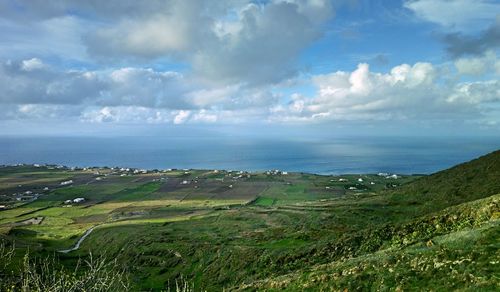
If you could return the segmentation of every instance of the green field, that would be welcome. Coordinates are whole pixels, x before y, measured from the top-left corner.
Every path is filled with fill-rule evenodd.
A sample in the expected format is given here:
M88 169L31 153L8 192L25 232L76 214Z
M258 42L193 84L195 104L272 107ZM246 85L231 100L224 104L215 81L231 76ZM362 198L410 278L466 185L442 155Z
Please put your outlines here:
M175 289L175 283L181 279L196 291L247 290L368 290L447 290L494 291L500 288L500 256L499 247L500 151L430 176L400 176L396 179L374 174L332 176L295 173L256 173L201 170L143 171L106 168L73 169L51 166L8 166L0 168L0 239L3 246L14 247L15 253L12 263L3 269L17 270L27 252L31 258L53 257L65 269L71 269L79 259L88 259L90 253L114 260L126 272L130 290L155 291ZM57 252L73 247L91 227L92 231L81 243L79 249L66 253ZM84 203L64 202L84 197ZM16 272L8 280L16 279ZM71 179L71 184L60 184Z

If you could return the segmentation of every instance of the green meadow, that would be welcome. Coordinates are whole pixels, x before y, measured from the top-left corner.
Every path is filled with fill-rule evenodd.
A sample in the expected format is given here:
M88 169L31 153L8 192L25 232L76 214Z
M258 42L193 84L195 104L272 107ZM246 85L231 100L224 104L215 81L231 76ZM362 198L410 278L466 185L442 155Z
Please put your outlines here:
M404 175L396 178L378 174L320 175L299 173L261 172L257 173L199 170L144 171L107 168L72 169L52 166L4 166L0 170L0 238L2 245L15 251L11 262L0 275L19 289L23 257L27 254L34 259L52 258L64 269L72 270L80 260L89 260L90 254L111 260L125 271L130 291L157 291L176 290L180 281L190 290L200 291L265 290L317 291L322 290L352 291L367 290L444 290L494 291L500 288L500 266L499 237L500 151L480 158L430 176ZM93 229L75 250L65 253L61 251L73 248L89 229ZM83 202L73 202L77 198L84 198Z

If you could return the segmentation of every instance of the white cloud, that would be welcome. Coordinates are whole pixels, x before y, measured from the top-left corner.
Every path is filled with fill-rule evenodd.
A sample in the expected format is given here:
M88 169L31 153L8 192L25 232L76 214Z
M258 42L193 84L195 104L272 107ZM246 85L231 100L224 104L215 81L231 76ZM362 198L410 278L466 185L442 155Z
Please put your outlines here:
M467 82L466 83L458 84L455 88L453 93L447 98L447 102L452 103L457 103L459 102L470 105L480 105L485 103L489 103L500 102L500 81L496 80L489 81Z
M486 0L413 0L405 2L404 6L414 12L421 19L438 24L444 28L449 30L469 32L481 29L490 24L496 17L500 10L500 4L498 1Z
M479 57L461 58L455 61L454 64L459 74L468 75L475 75L477 76L485 74L491 71L496 71L500 73L496 68L500 64L500 60L497 59L496 54L492 51L490 51Z
M260 84L276 83L297 73L296 59L301 52L321 36L324 23L335 14L330 0L277 0L256 2L251 0L223 0L219 1L199 0L188 1L180 0L156 0L144 2L131 0L85 1L62 0L53 2L34 0L17 2L14 6L0 1L0 28L2 35L0 42L0 54L20 58L37 51L37 56L63 58L80 62L97 61L131 64L138 61L165 60L184 63L190 66L198 77L204 78L208 81L228 85L241 83Z
M209 112L205 110L201 110L193 116L193 121L195 121L207 123L212 123L216 122L218 118L216 114L212 113Z
M44 61L28 59L24 61L0 63L0 85L3 90L0 96L3 119L77 119L92 123L172 123L176 124L195 123L237 123L265 121L276 122L303 122L341 120L371 121L376 120L451 120L455 119L480 120L486 123L499 120L495 118L500 100L500 83L495 79L498 62L495 54L491 52L479 58L460 59L455 62L439 65L423 62L396 66L386 73L371 71L368 64L362 63L352 72L340 71L318 75L300 81L298 87L309 84L316 86L316 92L312 97L300 92L293 93L294 82L285 82L275 86L247 86L239 84L229 86L198 82L177 72L128 67L113 70L91 71L59 71L49 66L37 66ZM477 81L469 79L471 74L476 74ZM289 96L282 92L293 92Z
M190 1L172 0L166 7L161 7L154 13L149 12L117 19L109 22L108 26L90 32L85 39L90 53L98 57L112 58L123 57L155 58L166 57L176 60L185 61L192 65L194 73L212 82L230 84L243 82L253 84L275 83L296 73L295 59L301 51L321 36L321 24L333 15L333 8L328 0L291 1L270 1L258 5L248 1L221 1L218 6L206 0Z
M240 111L252 108L257 109L264 109L278 102L279 95L270 91L271 87L248 87L241 85L219 86L197 82L177 72L167 71L157 71L150 68L125 67L113 70L89 71L60 70L47 66L40 66L44 63L37 58L18 62L11 61L0 63L0 86L3 90L0 94L0 105L19 105L21 108L9 108L9 117L45 117L41 114L34 115L34 109L44 110L46 118L52 118L55 114L49 114L49 108L79 107L80 112L70 111L74 116L82 115L82 120L92 122L118 122L143 120L149 122L168 122L183 123L188 121L199 122L215 122L219 120L218 112L225 112ZM60 110L61 117L66 117Z
M429 63L417 63L412 66L404 64L395 67L388 73L370 72L368 64L360 64L357 69L352 72L345 72L341 71L312 77L312 82L317 86L317 94L312 97L294 95L288 105L280 105L272 107L270 121L297 122L339 120L359 120L363 121L376 120L431 120L480 119L493 111L497 111L497 104L500 100L500 81L479 81L461 82L454 78L449 69L437 67Z
M83 110L80 116L80 121L91 123L146 123L150 124L167 123L172 121L173 115L170 110L148 108L137 106L107 106L103 107L90 107Z
M191 113L190 111L180 110L174 118L173 122L175 123L173 124L181 124L185 123L188 119L190 117Z
M39 59L37 58L33 58L28 60L23 60L21 63L21 69L25 71L31 71L43 68L44 66L43 62Z

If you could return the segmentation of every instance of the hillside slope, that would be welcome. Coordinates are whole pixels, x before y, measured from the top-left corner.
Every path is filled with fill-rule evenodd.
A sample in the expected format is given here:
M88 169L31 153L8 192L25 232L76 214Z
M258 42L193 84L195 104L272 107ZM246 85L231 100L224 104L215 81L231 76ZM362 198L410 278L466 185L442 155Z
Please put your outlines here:
M416 180L394 191L389 192L387 196L387 203L390 205L399 205L405 212L405 216L418 216L445 208L451 206L478 199L495 194L500 193L500 150L493 152L473 160Z
M338 251L338 256L331 263L306 267L290 274L234 287L234 290L309 290L313 291L331 289L340 291L363 290L387 290L396 288L398 290L439 290L462 289L472 291L492 291L500 289L500 242L500 195L494 195L486 198L451 207L432 215L428 215L401 226L387 226L378 230L366 231L348 237L343 241L339 241L331 252ZM326 253L322 256L328 257L333 255Z
M246 290L285 288L293 290L331 288L352 290L395 287L407 289L424 288L435 288L446 289L462 287L471 289L482 288L489 290L499 285L499 267L500 257L498 241L500 237L499 204L500 194L500 150L479 158L419 179L393 191L388 191L377 196L378 201L377 205L389 219L377 227L373 224L357 232L345 234L339 238L330 240L325 243L320 242L311 248L287 258L283 265L303 266L291 274L275 277L234 288Z

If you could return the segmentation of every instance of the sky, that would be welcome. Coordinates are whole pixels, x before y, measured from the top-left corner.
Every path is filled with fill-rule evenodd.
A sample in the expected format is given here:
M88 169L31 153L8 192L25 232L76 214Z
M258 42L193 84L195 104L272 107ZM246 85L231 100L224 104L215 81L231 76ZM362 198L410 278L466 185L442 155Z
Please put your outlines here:
M247 135L320 135L324 133L380 135L390 134L411 135L500 135L500 1L490 0L253 0L154 0L146 1L124 0L52 0L0 0L0 135L131 135L193 132L200 133L232 132Z

